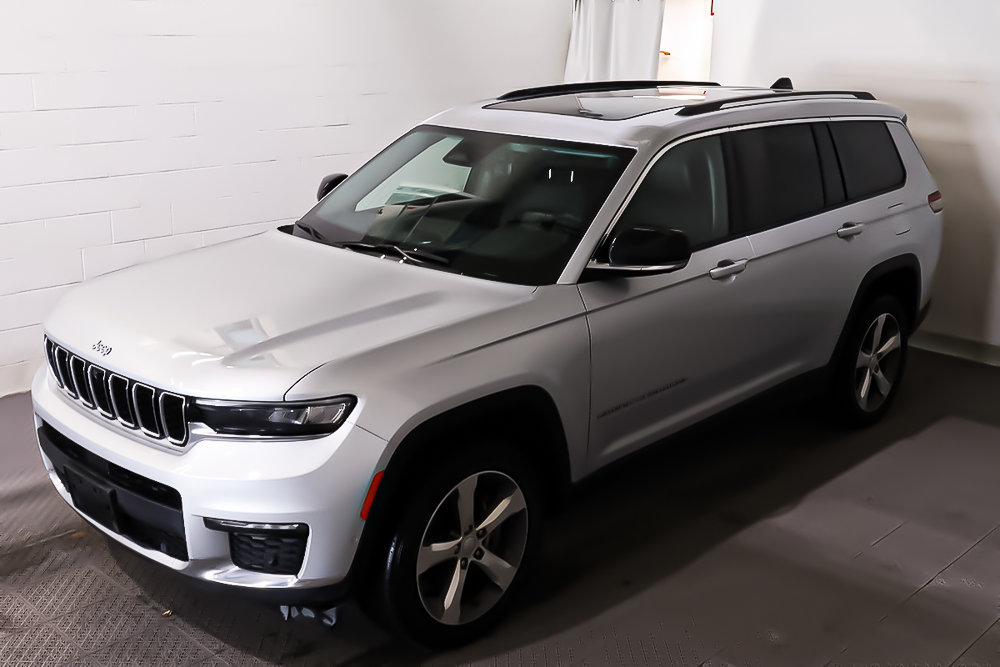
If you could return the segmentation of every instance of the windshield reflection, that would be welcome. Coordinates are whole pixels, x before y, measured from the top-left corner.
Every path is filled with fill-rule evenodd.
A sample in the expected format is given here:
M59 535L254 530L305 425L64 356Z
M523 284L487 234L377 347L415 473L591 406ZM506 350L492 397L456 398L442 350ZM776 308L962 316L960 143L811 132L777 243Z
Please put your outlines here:
M375 255L391 257L436 269L518 284L542 285L554 283L634 152L628 149L424 126L402 137L336 188L299 222L294 233L317 241Z

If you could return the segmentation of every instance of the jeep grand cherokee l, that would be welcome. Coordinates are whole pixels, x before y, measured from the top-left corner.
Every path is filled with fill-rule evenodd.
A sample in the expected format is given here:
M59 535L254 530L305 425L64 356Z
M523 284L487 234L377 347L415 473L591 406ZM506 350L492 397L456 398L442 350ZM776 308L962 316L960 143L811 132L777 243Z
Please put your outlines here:
M926 309L941 238L941 197L907 129L904 114L867 93L724 87L709 83L605 82L523 90L444 112L404 135L352 175L324 178L318 204L294 225L119 271L77 286L46 320L44 345L48 362L33 380L33 401L41 455L57 492L101 532L162 565L217 584L269 593L276 599L329 601L353 593L412 638L438 645L469 640L495 624L536 550L544 506L562 490L611 462L786 380L817 369L830 369L830 390L843 417L854 424L874 423L889 408L904 371L907 339Z

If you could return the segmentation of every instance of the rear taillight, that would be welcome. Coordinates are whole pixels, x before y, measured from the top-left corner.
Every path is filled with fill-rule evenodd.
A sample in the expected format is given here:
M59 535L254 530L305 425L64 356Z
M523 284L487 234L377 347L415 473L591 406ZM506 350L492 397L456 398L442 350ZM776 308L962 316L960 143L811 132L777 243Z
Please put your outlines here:
M932 211L936 213L940 213L944 207L942 194L938 190L928 195L928 204Z

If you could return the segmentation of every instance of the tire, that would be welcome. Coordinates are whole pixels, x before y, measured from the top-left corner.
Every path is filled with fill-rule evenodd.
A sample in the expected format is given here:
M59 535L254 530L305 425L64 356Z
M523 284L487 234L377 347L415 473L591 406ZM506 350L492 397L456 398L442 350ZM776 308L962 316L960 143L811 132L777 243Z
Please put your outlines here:
M908 322L900 302L892 295L882 295L869 302L860 312L847 336L845 346L836 366L834 391L841 419L850 426L865 427L878 422L889 409L897 393L905 369L908 339Z
M535 474L517 452L501 443L472 442L462 449L434 457L434 469L425 475L417 475L418 482L406 496L388 544L377 592L383 617L401 634L416 642L438 648L464 644L484 634L496 625L523 581L541 534L542 509Z

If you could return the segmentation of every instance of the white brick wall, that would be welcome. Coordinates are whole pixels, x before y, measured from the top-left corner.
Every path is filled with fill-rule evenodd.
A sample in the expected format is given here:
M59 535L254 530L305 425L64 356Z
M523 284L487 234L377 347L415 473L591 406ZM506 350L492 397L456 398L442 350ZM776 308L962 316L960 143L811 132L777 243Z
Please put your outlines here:
M513 88L561 81L570 26L571 0L524 0L399 2L395 0L41 0L10 5L0 24L0 395L25 390L40 359L41 322L58 299L78 281L136 263L257 232L294 219L311 205L319 179L326 173L352 170L401 131L446 106Z

